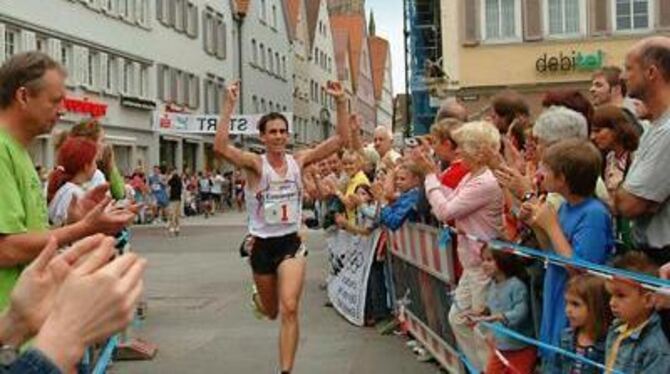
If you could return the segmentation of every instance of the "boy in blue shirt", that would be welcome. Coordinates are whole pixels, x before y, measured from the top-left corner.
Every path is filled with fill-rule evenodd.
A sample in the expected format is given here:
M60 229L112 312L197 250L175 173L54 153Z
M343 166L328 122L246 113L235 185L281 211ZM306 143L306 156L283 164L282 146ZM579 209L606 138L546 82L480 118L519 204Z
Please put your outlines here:
M557 212L547 203L536 201L524 203L521 210L521 217L533 227L543 248L565 257L587 261L603 265L612 252L614 239L611 215L604 203L594 197L597 180L601 170L601 154L590 142L579 139L567 139L554 144L545 151L540 166L540 172L543 176L543 186L548 192L559 194L564 200ZM564 267L550 264L547 268L543 290L543 303L540 336L540 341L559 347L561 333L568 325L565 309L565 288L568 278L568 272ZM553 356L547 352L542 352L545 359L549 363L543 367L551 367Z

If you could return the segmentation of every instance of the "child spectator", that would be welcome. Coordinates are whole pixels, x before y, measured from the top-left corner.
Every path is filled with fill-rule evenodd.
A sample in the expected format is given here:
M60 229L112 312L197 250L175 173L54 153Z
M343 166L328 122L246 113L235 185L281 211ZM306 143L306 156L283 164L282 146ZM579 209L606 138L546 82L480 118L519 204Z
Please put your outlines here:
M486 321L503 325L525 336L533 336L533 324L530 311L530 300L526 284L521 280L524 272L523 264L513 255L485 247L482 251L482 267L484 271L492 280L487 291L487 309L484 317L474 317L474 321ZM505 335L494 332L495 345L508 362L509 368L495 353L490 353L486 370L486 374L526 373L532 373L535 365L537 353L535 348Z
M566 313L570 326L563 331L560 340L560 348L599 363L604 363L605 353L605 341L610 321L605 283L601 278L590 275L577 275L570 278L567 284L565 295ZM566 357L555 361L555 370L551 373L566 374L581 373L579 374L597 374L602 372L596 367L577 360L572 360Z
M662 331L660 318L655 309L656 295L638 284L622 279L615 279L606 283L607 290L610 294L610 308L616 319L608 332L606 346L606 367L608 371L617 370L626 373L670 373L670 344ZM647 256L638 252L629 252L624 255L615 259L613 264L616 268L658 276L658 267L651 262Z
M96 143L81 137L67 137L58 150L57 159L58 165L49 178L47 190L47 197L49 221L56 227L64 226L77 221L88 212L79 212L72 208L78 205L73 203L73 199L81 198L85 192L83 186L90 181L97 168L96 161L97 150Z
M521 209L520 216L538 232L546 233L547 237L538 234L541 247L568 258L573 258L603 265L613 251L613 228L611 216L605 204L594 196L597 181L601 167L601 156L597 149L588 141L576 139L566 139L551 146L544 152L540 167L546 191L560 194L566 200L556 212L549 203L536 201L524 203ZM561 333L568 324L565 308L565 288L568 276L567 270L561 266L549 264L544 281L542 319L540 329L540 341L556 346L559 346ZM553 355L548 352L543 352L547 361L552 361Z
M500 132L489 122L471 122L463 125L451 133L459 148L465 167L469 170L454 190L442 185L437 177L438 167L424 155L419 155L416 161L427 175L425 181L426 194L434 213L441 222L454 220L456 228L485 240L500 238L502 234L502 221L503 193L488 164L492 161L488 155L500 151ZM459 234L457 246L458 258L464 270L455 291L454 302L449 313L449 320L460 349L476 368L484 370L488 356L487 347L477 344L467 316L473 313L480 313L485 307L485 290L490 280L481 267L481 243Z
M363 158L359 153L352 151L346 151L342 157L342 165L344 173L348 176L348 181L343 196L336 188L336 193L346 208L346 216L350 225L356 225L356 208L359 202L354 191L361 185L369 185L370 183L368 178L362 169L363 165Z
M356 210L356 225L350 225L345 215L340 214L336 214L336 221L339 227L354 234L361 235L369 235L373 229L377 227L379 204L376 204L373 200L372 193L369 185L362 184L357 187L355 192L357 197L360 202Z
M387 177L393 178L395 189L399 194L398 198L394 201L381 209L380 216L380 223L393 231L399 229L406 220L416 221L417 215L417 204L419 197L419 186L422 181L422 171L413 164L404 163L397 166L396 171L388 174ZM372 192L378 200L384 200L382 188L379 184L373 186Z

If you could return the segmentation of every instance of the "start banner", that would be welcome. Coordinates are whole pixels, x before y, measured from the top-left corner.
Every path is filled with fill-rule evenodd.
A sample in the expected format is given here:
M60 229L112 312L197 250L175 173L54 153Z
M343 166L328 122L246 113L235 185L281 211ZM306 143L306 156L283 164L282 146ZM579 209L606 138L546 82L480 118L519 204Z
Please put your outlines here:
M331 266L328 282L328 296L335 309L351 323L358 326L363 326L365 319L365 305L368 279L377 244L381 234L381 230L375 230L370 236L360 236L351 234L343 230L337 230L326 240Z
M162 113L156 112L154 122L154 129L164 132L168 132L198 134L215 134L219 120L219 115L206 115L166 112ZM230 125L230 134L245 135L258 135L257 124L263 114L250 114L248 115L236 115L231 118ZM292 113L288 112L282 112L288 121L289 133L293 133Z

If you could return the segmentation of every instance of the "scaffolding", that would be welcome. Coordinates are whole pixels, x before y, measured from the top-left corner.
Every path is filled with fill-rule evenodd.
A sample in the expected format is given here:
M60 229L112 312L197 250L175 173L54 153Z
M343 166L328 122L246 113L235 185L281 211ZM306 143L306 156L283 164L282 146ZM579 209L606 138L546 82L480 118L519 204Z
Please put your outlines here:
M406 69L406 91L409 96L408 104L412 107L407 109L410 114L410 123L406 131L406 135L413 136L427 133L434 118L438 107L431 104L430 90L427 83L432 80L441 78L444 74L441 69L442 61L440 10L440 0L403 0L404 10L404 26Z

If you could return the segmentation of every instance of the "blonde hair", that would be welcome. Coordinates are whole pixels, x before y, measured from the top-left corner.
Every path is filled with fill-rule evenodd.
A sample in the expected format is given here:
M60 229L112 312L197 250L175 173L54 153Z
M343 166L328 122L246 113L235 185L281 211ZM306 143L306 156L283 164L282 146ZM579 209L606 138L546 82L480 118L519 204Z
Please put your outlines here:
M482 151L487 148L497 152L500 150L500 134L497 128L489 122L485 121L467 122L450 133L452 137L457 144L463 156L473 160L478 163L486 164L485 156Z
M432 125L430 129L430 133L436 140L439 143L443 142L448 139L452 139L450 134L457 129L462 123L458 120L453 118L444 118Z

